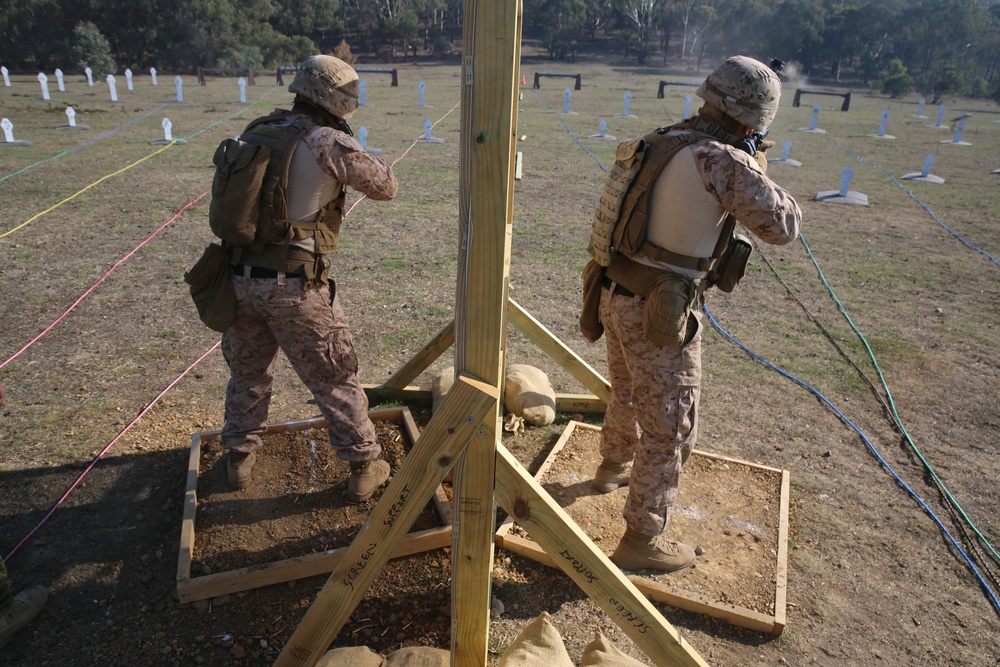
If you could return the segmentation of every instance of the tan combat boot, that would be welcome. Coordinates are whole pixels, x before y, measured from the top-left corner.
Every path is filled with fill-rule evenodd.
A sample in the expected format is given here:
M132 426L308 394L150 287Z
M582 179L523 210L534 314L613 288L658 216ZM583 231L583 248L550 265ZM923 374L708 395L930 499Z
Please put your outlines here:
M390 472L390 465L385 461L378 459L359 462L350 462L351 472L348 481L347 501L355 503L362 502L369 499L374 493L379 488L388 480Z
M679 570L692 564L696 555L692 547L683 543L667 540L659 536L644 535L627 527L625 534L610 558L617 566L625 570L635 570L652 569L668 572Z
M593 488L599 492L604 494L612 492L622 486L628 486L630 475L632 468L632 462L617 463L613 462L608 459L603 459L596 472L592 484Z
M251 473L256 461L256 457L255 453L247 453L230 450L227 459L226 464L228 483L231 490L243 490L249 485L251 478Z
M0 648L4 647L15 633L24 627L41 612L48 598L48 590L38 585L34 585L27 588L14 597L12 608L5 614L0 617Z

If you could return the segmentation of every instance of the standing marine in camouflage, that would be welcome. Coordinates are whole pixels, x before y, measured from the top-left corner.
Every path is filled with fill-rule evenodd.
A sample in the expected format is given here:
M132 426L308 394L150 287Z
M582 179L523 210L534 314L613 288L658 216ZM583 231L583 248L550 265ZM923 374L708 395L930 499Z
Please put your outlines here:
M274 232L267 242L228 248L232 254L236 309L235 321L222 335L222 349L231 374L226 393L222 445L228 449L227 471L230 488L243 489L248 485L267 419L277 354L280 347L314 397L327 422L330 442L338 457L351 463L347 499L355 503L368 499L389 477L390 465L377 457L382 453L368 414L368 401L357 375L358 365L350 331L324 256L335 251L342 219L346 185L374 200L391 200L397 192L397 180L384 160L366 153L353 138L347 121L359 106L357 73L347 63L330 56L320 55L307 58L288 89L296 94L291 111L280 110L250 123L240 139L267 145L278 167L273 198Z
M664 538L678 493L679 473L695 445L701 380L701 308L705 290L713 285L730 292L742 276L752 247L747 238L733 232L737 220L764 243L787 244L798 236L802 213L791 195L767 177L764 136L779 107L780 81L773 69L751 58L731 57L713 71L695 93L705 101L697 117L621 144L598 206L589 250L593 258L584 271L585 303L580 327L591 342L606 334L609 374L612 390L602 430L601 451L603 459L592 482L595 489L605 494L628 484L629 490L623 513L627 529L610 559L623 569L672 571L691 565L696 554L690 545Z

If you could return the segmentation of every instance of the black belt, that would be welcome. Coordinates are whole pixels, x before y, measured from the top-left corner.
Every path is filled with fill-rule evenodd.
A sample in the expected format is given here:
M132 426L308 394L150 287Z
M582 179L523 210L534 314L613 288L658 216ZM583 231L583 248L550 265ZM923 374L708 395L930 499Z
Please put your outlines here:
M249 277L253 279L277 279L279 271L273 269L251 265L250 270ZM233 273L241 276L245 275L245 265L241 264L233 265ZM297 274L285 274L289 277L301 277Z
M634 297L635 295L633 292L624 287L620 284L614 282L611 278L604 276L602 279L602 285L607 288L611 289L612 285L614 284L613 294L629 297Z

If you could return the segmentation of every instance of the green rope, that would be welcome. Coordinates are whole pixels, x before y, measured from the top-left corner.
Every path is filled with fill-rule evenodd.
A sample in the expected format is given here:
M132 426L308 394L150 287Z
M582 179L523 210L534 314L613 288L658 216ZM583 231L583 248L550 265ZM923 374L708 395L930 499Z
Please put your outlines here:
M968 516L915 444L903 424L888 386L875 356L862 332L858 329L826 279L804 236L800 234L800 240L817 271L820 279L843 316L863 345L877 373L886 395L893 418L905 440L917 456L936 484L973 532L983 543L996 560L1000 561L1000 557L989 541L980 531Z

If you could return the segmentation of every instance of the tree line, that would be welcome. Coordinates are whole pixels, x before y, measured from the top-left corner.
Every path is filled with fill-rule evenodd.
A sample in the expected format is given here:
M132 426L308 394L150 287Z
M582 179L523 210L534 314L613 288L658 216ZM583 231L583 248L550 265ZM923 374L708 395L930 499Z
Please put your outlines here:
M550 58L570 60L599 45L638 65L657 67L667 63L700 69L736 53L784 60L801 75L832 81L859 81L899 96L916 87L939 95L951 92L1000 98L1000 77L995 76L1000 54L1000 0L668 0L523 0L523 36L540 41ZM166 72L206 67L267 69L296 63L314 52L336 53L349 59L355 54L378 60L424 56L439 57L460 50L464 3L460 0L148 0L65 2L58 0L0 0L0 62L13 72L91 67L96 75L154 66Z

